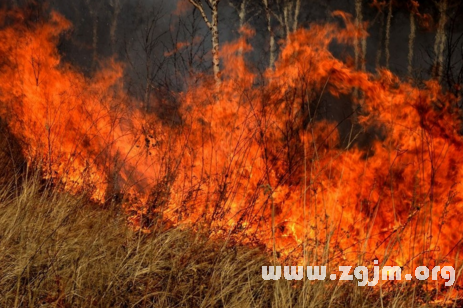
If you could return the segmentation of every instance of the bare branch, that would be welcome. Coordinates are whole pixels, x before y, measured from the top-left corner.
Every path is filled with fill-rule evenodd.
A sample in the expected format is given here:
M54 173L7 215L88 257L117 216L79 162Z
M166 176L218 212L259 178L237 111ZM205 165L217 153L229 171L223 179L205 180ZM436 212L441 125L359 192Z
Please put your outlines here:
M212 29L212 25L207 16L201 4L199 3L195 0L189 0L190 3L197 8L204 20L209 29Z

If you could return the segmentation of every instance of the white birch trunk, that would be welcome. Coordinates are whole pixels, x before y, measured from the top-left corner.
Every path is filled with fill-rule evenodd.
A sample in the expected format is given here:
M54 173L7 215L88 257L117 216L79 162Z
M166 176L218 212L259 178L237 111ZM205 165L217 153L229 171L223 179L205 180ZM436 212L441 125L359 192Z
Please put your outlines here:
M189 0L190 3L198 9L200 13L211 33L212 53L212 60L214 77L217 88L220 84L220 69L219 46L219 41L218 18L218 5L221 0L206 0L211 8L211 20L208 18L200 1L196 0Z
M290 40L289 39L289 36L291 32L291 28L290 28L292 21L291 19L292 3L288 1L288 2L285 3L283 11L283 21L285 29L286 35L286 39Z
M275 38L271 23L271 16L270 9L268 4L268 0L263 0L263 2L265 10L265 14L267 22L267 30L269 33L269 66L271 69L274 65L275 61L275 55L276 49L275 42Z
M214 76L216 84L217 85L221 84L220 83L220 69L219 46L219 41L218 18L218 1L217 0L212 2L212 26L210 30L211 30L212 38L212 46L213 68Z
M301 2L300 0L296 0L295 7L294 15L293 26L293 30L291 31L296 31L298 26L298 21L300 10Z
M241 29L245 24L246 22L246 8L248 0L242 0L239 10L238 14L239 16L239 25Z
M297 30L298 25L298 21L300 10L301 4L301 0L283 0L282 12L279 14L271 11L269 5L268 0L262 0L266 12L267 25L267 29L270 34L270 56L269 67L273 67L274 63L276 59L276 47L275 36L271 24L271 16L273 15L282 27L284 30L284 35L289 42L291 33ZM281 1L276 1L279 3Z
M246 9L248 1L249 0L242 0L240 4L239 8L235 6L231 3L230 4L237 10L239 19L239 28L240 30L245 26L247 14ZM241 57L242 57L243 53L243 45L241 44L238 52L238 56Z
M299 13L300 13L300 4L301 4L300 0L292 1L287 0L284 4L283 13L283 18L280 18L280 23L283 23L285 30L286 34L286 38L289 39L289 35L293 32L297 30Z

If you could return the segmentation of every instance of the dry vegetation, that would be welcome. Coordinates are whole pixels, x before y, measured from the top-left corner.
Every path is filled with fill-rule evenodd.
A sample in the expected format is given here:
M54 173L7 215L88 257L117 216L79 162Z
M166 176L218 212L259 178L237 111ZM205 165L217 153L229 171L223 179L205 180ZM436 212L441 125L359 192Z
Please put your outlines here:
M77 197L51 189L38 178L33 176L24 180L19 189L12 189L14 185L1 186L0 204L0 307L382 307L418 307L431 298L420 297L419 285L397 284L382 290L369 287L357 287L355 282L345 283L326 281L311 283L300 282L296 285L285 280L276 281L264 281L261 277L261 266L270 264L267 254L260 250L238 245L228 245L226 240L211 240L206 233L187 231L180 228L166 229L158 228L151 234L134 232L127 227L126 219L118 206L100 207L87 201L85 197Z

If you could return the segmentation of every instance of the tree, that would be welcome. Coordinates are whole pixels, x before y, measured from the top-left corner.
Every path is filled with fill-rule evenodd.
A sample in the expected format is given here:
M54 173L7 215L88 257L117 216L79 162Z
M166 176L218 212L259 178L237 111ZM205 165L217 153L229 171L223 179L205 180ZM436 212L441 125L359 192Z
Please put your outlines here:
M416 26L415 15L419 14L418 10L419 4L416 0L411 0L410 3L411 8L410 11L410 30L408 47L409 51L408 56L408 67L407 71L410 78L411 77L413 66L412 68L413 62L414 48L414 44L416 33Z
M392 15L392 0L389 0L388 6L388 10L386 26L386 31L385 48L385 52L386 62L385 66L388 70L389 68L390 52L389 48L390 38L390 34Z
M85 0L90 13L90 15L92 19L92 49L93 53L92 58L92 68L95 69L98 58L98 29L99 17L98 10L99 12L101 2L97 2L98 4L95 3L89 0Z
M277 10L273 11L274 15L284 30L285 36L288 40L291 32L293 32L297 29L298 25L298 20L300 11L301 1L299 0L276 0Z
M361 69L365 71L366 67L366 63L365 60L367 43L366 41L366 37L363 37L359 42L358 38L355 38L354 46L355 58L355 65L357 69ZM355 26L359 28L364 28L363 23L362 0L356 0L355 5L355 10L356 14L355 21Z
M445 45L442 49L444 53L442 67L442 76L440 77L442 82L446 88L458 97L463 97L463 87L461 86L463 83L463 67L461 64L463 61L463 37L460 32L461 22L461 17L463 13L463 2L459 1L447 3L449 12L453 12L448 14L447 21L447 33L445 36ZM462 100L460 98L459 107L462 108L463 106Z
M251 6L251 1L249 0L239 0L235 1L233 0L229 0L229 2L230 6L234 8L236 11L238 15L239 20L239 24L238 25L240 30L247 24L248 20L253 17L248 17L250 12L258 12L255 10L256 6ZM239 56L241 56L243 52L243 47L240 47L239 51L238 52Z
M442 0L437 3L437 5L439 12L439 21L435 40L434 49L435 59L434 66L434 70L433 74L440 80L443 72L444 48L445 50L446 38L445 28L447 21L447 0Z
M220 85L220 70L219 47L219 41L218 18L218 5L221 0L205 0L205 2L211 11L211 18L209 19L205 11L201 0L188 0L200 13L211 33L212 53L212 59L213 69L215 81L217 86Z
M246 21L247 13L247 6L249 2L249 0L241 0L236 3L233 1L229 1L230 6L231 6L237 11L239 19L239 28L241 28L245 25Z
M288 40L290 39L290 33L295 31L298 26L298 21L300 10L301 4L301 0L276 0L272 7L268 0L262 0L266 14L267 28L270 35L270 61L269 66L272 67L275 61L276 51L275 34L272 27L272 16L276 19L282 28L284 33L284 37Z
M137 80L136 85L136 92L140 97L143 102L146 111L150 111L151 105L151 94L156 87L157 80L162 73L166 59L163 55L164 53L164 47L162 43L163 38L167 32L160 26L164 13L164 8L158 5L151 8L146 8L146 13L142 17L142 21L139 28L133 36L134 40L130 44L126 42L125 48L128 62L132 68Z
M110 0L109 3L112 8L113 8L113 12L111 20L110 29L110 35L111 47L114 54L116 50L116 37L117 23L121 8L120 0Z
M270 54L269 63L269 67L273 67L275 60L275 56L276 48L274 32L273 33L272 25L271 12L269 6L268 0L262 0L263 2L267 24L267 30L269 33L270 38L269 39L269 48Z

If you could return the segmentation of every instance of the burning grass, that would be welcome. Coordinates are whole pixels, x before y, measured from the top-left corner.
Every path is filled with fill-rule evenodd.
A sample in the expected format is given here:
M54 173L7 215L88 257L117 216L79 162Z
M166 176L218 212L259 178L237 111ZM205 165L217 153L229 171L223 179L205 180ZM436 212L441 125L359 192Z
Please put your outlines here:
M223 67L220 86L214 87L210 77L201 76L183 92L172 94L178 102L179 123L170 124L136 107L141 105L124 92L123 65L110 60L89 78L62 60L56 46L61 34L72 26L61 16L52 12L47 21L25 23L23 14L16 12L3 15L0 31L0 113L30 169L35 169L52 189L40 186L38 180L25 180L23 189L11 193L4 189L2 212L2 286L6 305L37 305L42 301L73 305L122 306L130 304L168 306L265 306L303 305L326 306L408 306L437 299L439 284L423 295L422 284L392 284L380 289L361 289L348 284L323 282L299 286L284 282L263 282L259 267L275 261L309 262L315 265L349 263L353 265L379 259L382 265L398 265L410 272L417 266L452 265L460 272L459 252L462 240L459 228L463 212L462 185L463 171L460 98L445 91L436 80L418 82L404 81L385 69L374 73L356 70L347 59L336 59L329 50L334 43L346 46L367 34L355 27L348 14L337 12L333 15L345 24L316 24L291 34L274 66L260 75L248 66L241 55L252 50L245 40L253 32L247 29L240 40L223 46L221 53ZM340 124L320 115L320 102L326 98L348 98L352 110L349 134L339 128ZM372 136L362 145L358 137L370 132Z
M271 264L271 257L262 250L240 245L231 245L226 239L212 240L206 232L193 232L179 228L166 229L159 225L151 234L135 232L127 225L125 216L119 207L100 208L86 198L63 193L50 188L37 177L26 178L19 189L11 190L7 185L0 188L0 306L5 307L381 307L419 307L434 300L432 293L424 292L423 285L407 283L395 283L382 289L356 286L356 282L319 281L313 282L266 281L261 278L261 266Z

